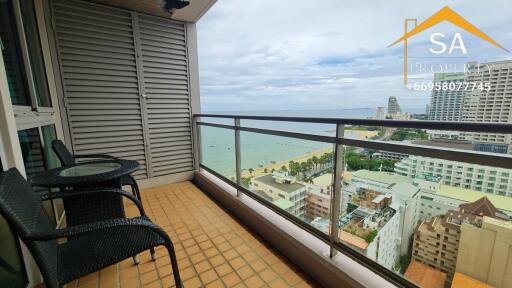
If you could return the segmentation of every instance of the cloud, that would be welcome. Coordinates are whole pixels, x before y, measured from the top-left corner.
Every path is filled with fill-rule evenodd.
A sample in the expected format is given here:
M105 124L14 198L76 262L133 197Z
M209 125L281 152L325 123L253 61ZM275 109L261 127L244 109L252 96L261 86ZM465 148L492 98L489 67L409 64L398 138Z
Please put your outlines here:
M512 35L509 30L509 0L495 1L425 1L396 1L377 2L338 0L297 1L287 0L267 1L220 0L198 23L199 60L202 109L211 111L350 108L385 106L390 95L397 96L403 108L422 108L429 100L429 92L412 92L402 85L402 44L387 48L390 43L402 35L403 19L417 17L421 22L446 4L506 47L512 48ZM482 61L512 57L469 35L463 35L470 52L467 59L459 58L461 63L469 59ZM422 56L428 49L428 31L410 42L410 52ZM448 24L439 27L448 34L459 31Z

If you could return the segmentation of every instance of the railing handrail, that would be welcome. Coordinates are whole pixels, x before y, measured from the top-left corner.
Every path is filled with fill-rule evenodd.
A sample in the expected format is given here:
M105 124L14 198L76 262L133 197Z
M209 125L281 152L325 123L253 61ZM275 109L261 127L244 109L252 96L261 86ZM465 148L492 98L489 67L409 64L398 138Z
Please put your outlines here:
M398 141L361 140L346 138L344 134L344 125L360 125L396 128L408 128L473 132L512 134L512 124L500 123L456 122L384 120L340 118L304 117L242 115L212 114L194 114L192 119L194 123L194 141L199 160L197 167L204 169L233 187L237 189L237 197L241 194L247 195L328 244L330 248L330 256L332 257L335 251L340 251L399 287L419 287L413 283L389 270L348 246L339 239L339 229L338 225L332 225L328 235L280 209L272 203L262 199L251 191L241 185L240 160L240 131L300 139L334 144L334 175L343 175L343 147L348 146L395 152L482 165L512 169L512 156L508 154L501 154L413 144ZM234 131L235 139L237 180L235 184L222 175L201 163L201 130L201 126L207 126ZM336 136L330 136L299 132L250 127L240 125L241 119L254 120L294 122L325 124L336 124ZM331 203L331 211L340 206L341 196L341 177L333 176L332 182L333 192ZM205 122L203 118L222 118L234 120L233 125ZM329 219L330 223L337 223L340 219L338 213L330 213Z
M238 119L271 121L296 122L322 124L333 124L356 125L379 126L397 128L415 128L420 129L447 130L465 132L505 133L508 134L512 133L512 124L508 123L488 122L467 122L445 121L410 120L385 120L369 119L347 118L313 117L276 116L241 115L219 114L194 114L193 117Z

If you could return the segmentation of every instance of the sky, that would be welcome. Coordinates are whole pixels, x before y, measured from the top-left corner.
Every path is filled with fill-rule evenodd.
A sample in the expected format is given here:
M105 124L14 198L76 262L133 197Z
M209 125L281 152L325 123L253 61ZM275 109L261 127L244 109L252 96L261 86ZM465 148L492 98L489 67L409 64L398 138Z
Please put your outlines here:
M403 43L387 47L403 35L405 18L417 18L419 23L447 5L507 49L512 51L512 2L508 0L414 1L398 0L376 1L322 0L260 0L256 1L238 0L219 0L197 23L201 104L202 111L247 111L374 108L387 105L388 96L396 96L403 110L421 111L430 100L430 92L410 90L403 85ZM469 61L489 61L512 59L512 53L504 51L446 22L429 29L409 40L409 63L447 63L461 65ZM455 32L460 32L467 51L465 55L456 49L452 54L434 55L428 49L434 47L429 41L431 33L445 33L445 41L449 47ZM433 79L433 73L413 71L412 78Z

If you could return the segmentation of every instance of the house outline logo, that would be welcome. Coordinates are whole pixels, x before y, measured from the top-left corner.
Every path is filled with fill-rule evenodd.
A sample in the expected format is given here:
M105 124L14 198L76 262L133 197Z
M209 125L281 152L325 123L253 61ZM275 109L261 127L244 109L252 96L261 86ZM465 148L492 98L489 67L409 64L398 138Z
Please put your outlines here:
M407 48L407 43L409 38L444 21L447 21L460 28L491 44L496 47L505 51L511 52L479 29L449 7L445 6L437 12L418 25L417 24L417 19L404 19L404 35L389 45L388 47L393 46L403 41L404 43L404 85L407 85L407 64L408 60L407 57L408 53ZM409 22L414 24L414 29L410 31L407 31Z

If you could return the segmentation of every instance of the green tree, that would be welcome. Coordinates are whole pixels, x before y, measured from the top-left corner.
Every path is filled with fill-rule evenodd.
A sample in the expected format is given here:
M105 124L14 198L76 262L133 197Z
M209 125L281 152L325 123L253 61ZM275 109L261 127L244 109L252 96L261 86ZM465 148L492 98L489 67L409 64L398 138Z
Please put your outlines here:
M377 235L378 233L379 232L375 229L374 229L368 233L365 238L365 240L367 243L371 243Z
M249 188L250 180L251 182L252 177L242 177L241 181L241 185L246 188Z
M427 140L428 138L428 134L424 131L420 129L410 129L400 128L393 132L393 133L390 138L391 140L395 141L412 140L416 140L418 139L423 140Z
M251 176L252 176L252 175L254 171L254 169L253 168L249 168L248 170Z
M407 254L403 254L405 255L401 255L399 259L400 269L400 270L402 274L405 273L405 272L409 265L411 261L411 257Z
M300 164L298 162L290 161L290 174L293 176L298 175L298 174L300 171Z

